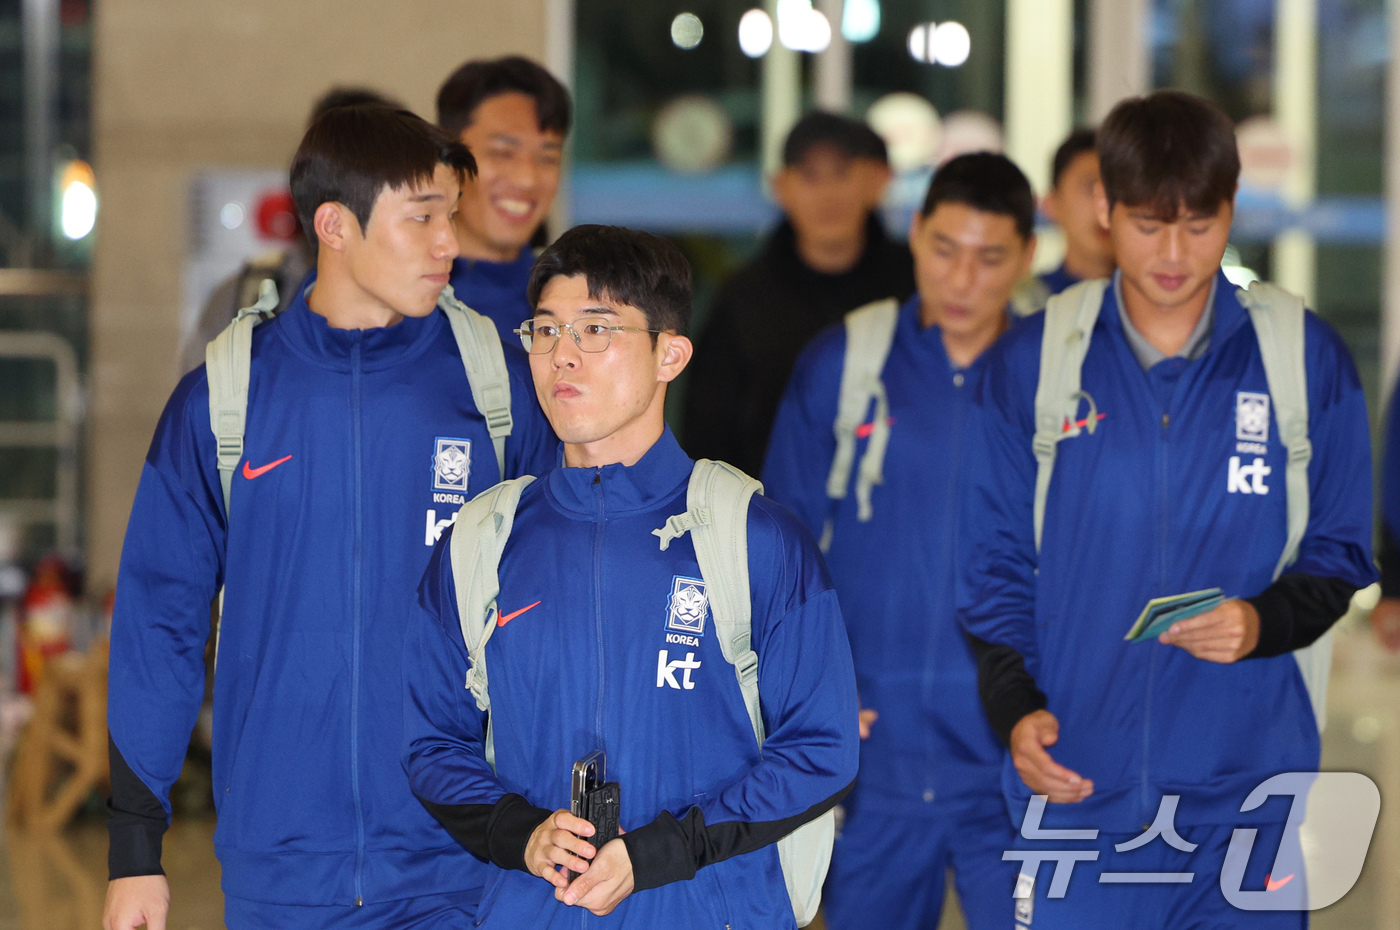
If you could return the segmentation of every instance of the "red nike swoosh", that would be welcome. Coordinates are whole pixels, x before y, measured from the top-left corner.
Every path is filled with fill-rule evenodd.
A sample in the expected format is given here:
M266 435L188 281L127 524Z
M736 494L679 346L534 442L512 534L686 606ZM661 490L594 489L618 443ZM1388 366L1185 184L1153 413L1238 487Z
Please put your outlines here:
M1266 887L1269 892L1275 891L1285 886L1295 877L1292 873L1286 877L1277 881L1272 880L1271 875L1266 876Z
M855 432L856 437L862 439L868 438L873 434L875 427L875 421L858 426ZM887 426L893 427L895 420L893 417L889 417L886 421Z
M242 472L244 477L249 480L253 480L271 470L291 459L293 455L288 455L283 458L258 468L252 468L250 461L245 461Z
M1065 421L1063 432L1068 433L1073 428L1086 428L1088 424L1088 417L1072 423L1067 417ZM1098 414L1097 420L1101 421L1106 418L1106 414Z
M497 626L501 627L505 625L511 620L539 605L543 601L537 601L532 604L506 615L498 615Z

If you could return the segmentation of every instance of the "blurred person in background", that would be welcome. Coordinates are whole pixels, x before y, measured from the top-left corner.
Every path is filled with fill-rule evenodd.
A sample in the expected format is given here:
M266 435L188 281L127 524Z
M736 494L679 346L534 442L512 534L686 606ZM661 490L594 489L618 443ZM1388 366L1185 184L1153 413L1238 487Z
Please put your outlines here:
M838 594L855 663L862 718L861 764L827 880L824 914L831 930L876 926L889 930L935 928L942 912L946 871L952 868L967 926L973 930L1010 927L1016 866L1001 859L1015 837L1000 789L1002 749L977 700L977 664L954 615L954 578L964 550L956 541L957 487L965 425L986 351L1008 327L1010 295L1030 267L1034 251L1034 197L1025 175L1004 155L983 152L956 157L938 169L909 233L919 291L899 307L891 300L857 311L818 337L800 359L778 413L762 477L766 495L793 510L827 545L826 559ZM860 427L851 423L855 454L838 499L830 498L829 476L839 453L835 432L853 327L871 327L874 314L884 315L887 353L878 374L888 402L886 447L864 395ZM869 455L883 455L881 483L861 489L861 474Z
M1400 651L1400 407L1396 393L1392 390L1387 416L1381 476L1381 503L1378 560L1380 571L1381 599L1371 613L1370 618L1375 633L1384 646L1393 651Z
M225 328L239 310L256 303L262 281L270 278L277 287L279 299L278 313L286 309L294 299L297 286L315 268L316 254L298 223L296 240L283 250L274 250L249 260L236 272L217 286L204 304L194 330L186 336L181 348L180 373L186 373L204 363L207 344ZM358 87L333 87L315 103L308 121L308 126L328 110L343 106L378 105L401 107L399 102L370 89Z
M439 301L458 247L452 221L463 180L474 171L471 155L457 140L411 113L378 105L328 109L308 130L291 165L290 186L303 227L317 241L317 268L284 312L256 326L242 351L246 418L212 391L221 416L211 416L211 385L238 384L236 364L198 368L183 378L166 406L146 458L123 545L112 625L108 706L111 783L106 930L163 927L171 894L160 863L171 787L179 776L203 694L211 602L219 596L222 611L214 680L213 777L225 918L228 927L466 927L476 910L486 866L461 849L412 796L400 762L403 638L415 591L435 542L465 500L507 477L548 471L558 446L536 402L524 352L501 344L490 321L456 308L466 325L459 340ZM508 399L510 428L499 454L474 395L483 371ZM481 363L469 382L462 352ZM247 426L230 435L230 418Z
M813 112L795 124L784 145L782 169L773 177L772 191L785 216L756 257L737 271L721 288L698 340L686 397L683 439L689 455L726 461L754 475L759 473L780 399L799 354L815 335L857 307L889 296L904 301L915 289L909 248L888 238L877 212L891 177L885 142L863 122L825 112Z
M1058 267L1029 279L1016 295L1017 310L1022 316L1042 309L1049 297L1082 280L1107 277L1114 271L1112 244L1105 229L1100 225L1095 205L1095 188L1099 181L1099 159L1095 147L1095 132L1091 129L1077 129L1058 147L1052 162L1052 186L1041 202L1043 213L1060 227L1065 241L1065 258Z
M513 331L531 314L525 291L535 255L530 247L554 203L560 182L564 143L571 124L571 100L565 87L541 65L518 55L491 60L475 60L465 63L444 82L437 95L437 124L469 148L478 166L478 175L464 184L456 226L459 252L450 281L458 300L495 322L503 340L512 346L519 343Z

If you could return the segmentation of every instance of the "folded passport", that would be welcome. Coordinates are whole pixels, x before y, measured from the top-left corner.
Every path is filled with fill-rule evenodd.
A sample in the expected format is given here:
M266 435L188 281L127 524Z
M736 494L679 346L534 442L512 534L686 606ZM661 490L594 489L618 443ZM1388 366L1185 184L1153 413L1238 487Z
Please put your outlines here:
M1135 642L1157 638L1175 622L1211 611L1223 602L1224 596L1220 587L1149 600L1124 640Z

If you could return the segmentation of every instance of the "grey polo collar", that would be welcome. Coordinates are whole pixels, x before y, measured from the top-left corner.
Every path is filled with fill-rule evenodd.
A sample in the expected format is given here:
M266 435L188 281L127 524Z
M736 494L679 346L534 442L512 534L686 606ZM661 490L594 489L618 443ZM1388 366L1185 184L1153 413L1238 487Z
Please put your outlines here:
M1158 349L1150 344L1133 326L1126 312L1121 285L1121 272L1115 272L1112 281L1118 312L1125 336L1137 360L1145 371L1150 369L1168 357ZM1215 315L1215 302L1219 276L1212 280L1211 289L1203 312L1185 345L1175 356L1193 361L1205 353L1209 346Z

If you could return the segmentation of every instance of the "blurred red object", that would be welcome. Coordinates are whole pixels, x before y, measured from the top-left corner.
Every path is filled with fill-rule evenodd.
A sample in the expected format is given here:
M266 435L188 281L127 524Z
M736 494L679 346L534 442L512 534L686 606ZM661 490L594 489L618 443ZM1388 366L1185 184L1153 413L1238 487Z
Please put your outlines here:
M42 678L45 666L52 657L68 651L71 647L76 602L72 589L72 573L60 557L50 556L40 561L23 599L18 630L19 690L23 693L32 693Z
M259 235L263 238L286 242L295 242L302 231L294 202L289 189L267 191L260 195L255 210L256 222Z

